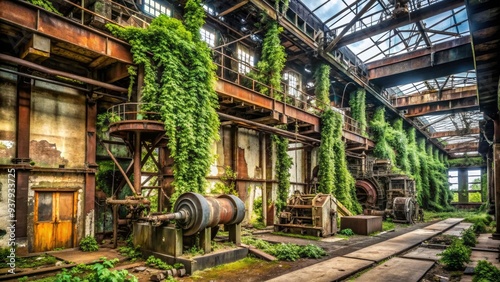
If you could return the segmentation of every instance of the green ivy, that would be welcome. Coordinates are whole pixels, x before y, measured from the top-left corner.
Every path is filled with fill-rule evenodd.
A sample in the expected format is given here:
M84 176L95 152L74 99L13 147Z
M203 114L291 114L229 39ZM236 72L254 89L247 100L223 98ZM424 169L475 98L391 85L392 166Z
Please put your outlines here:
M359 123L360 131L361 135L366 136L367 119L366 116L366 91L363 87L356 90L358 91L352 93L349 102L351 109L352 118Z
M170 150L174 163L173 167L175 191L171 198L172 203L181 194L187 192L204 193L206 185L205 177L214 158L211 148L211 144L219 139L218 131L220 123L216 111L218 107L217 95L214 89L215 79L215 66L212 60L211 52L206 43L199 40L199 27L202 22L204 14L200 13L201 5L196 1L187 1L185 9L185 24L174 18L162 15L154 19L148 28L120 27L113 25L107 25L113 34L130 42L134 63L144 66L144 81L141 100L147 103L160 105L159 109L147 109L159 111L165 125L166 135L169 139L167 146Z
M270 22L265 25L267 30L266 34L263 40L262 47L262 51L260 59L256 66L257 72L252 72L248 75L266 86L260 85L257 86L260 92L266 95L271 95L269 88L267 86L269 86L276 91L282 91L281 84L281 73L285 65L286 57L285 47L281 44L280 33L284 30L275 21L267 20ZM275 99L281 101L285 98L275 93L273 95Z
M321 117L321 143L319 148L318 157L319 166L318 177L318 193L330 194L334 192L336 172L335 169L334 144L335 143L334 136L334 111L330 109L326 109L323 113Z
M322 63L316 70L314 74L315 84L315 94L317 102L317 107L322 110L328 109L330 104L329 94L330 82L330 77L329 79L331 67Z
M51 1L47 0L26 0L30 3L40 7L50 12L52 12L59 15L62 15L53 5Z
M276 206L276 212L278 213L283 210L286 205L290 187L290 169L293 163L291 158L288 154L288 139L276 135L272 135L272 137L276 147L276 159L275 170L276 176L278 183Z
M322 114L321 141L319 152L318 191L321 193L332 194L351 211L358 214L362 209L360 205L356 200L355 193L355 180L350 173L347 166L347 162L345 152L345 144L342 139L342 116L338 113L330 109L326 109Z
M386 122L385 117L385 109L381 107L377 108L371 121L370 122L370 126L372 134L372 138L376 144L373 152L375 157L381 159L389 159L393 165L395 162L395 154L390 146L387 141L389 132L390 125Z

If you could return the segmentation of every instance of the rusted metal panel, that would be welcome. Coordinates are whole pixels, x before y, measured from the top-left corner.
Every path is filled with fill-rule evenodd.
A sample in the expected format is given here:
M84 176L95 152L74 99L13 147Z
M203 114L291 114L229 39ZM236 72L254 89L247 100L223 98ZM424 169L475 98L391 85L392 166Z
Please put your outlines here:
M479 106L476 97L470 97L466 98L459 99L437 103L429 104L425 104L412 107L406 109L405 117L413 117L425 115L438 114L443 114L453 112L462 111L470 111L479 110Z
M451 136L461 136L473 134L478 134L480 133L480 129L478 128L470 128L468 129L458 130L448 131L436 132L432 133L430 137L433 138L439 138Z
M477 89L474 85L469 87L455 88L443 90L440 94L438 90L428 93L416 94L397 97L390 100L393 106L399 109L404 108L415 105L423 105L431 103L438 103L446 101L458 100L460 99L473 97L475 98L477 94Z
M477 151L478 149L479 142L469 142L467 143L461 143L449 144L445 146L445 150L451 153L464 152L470 152Z
M126 43L85 26L80 25L68 19L44 12L43 9L39 9L26 5L19 1L6 0L0 2L0 21L8 22L22 28L41 33L45 36L71 44L112 58L125 63L132 63L132 56L130 52L130 46Z

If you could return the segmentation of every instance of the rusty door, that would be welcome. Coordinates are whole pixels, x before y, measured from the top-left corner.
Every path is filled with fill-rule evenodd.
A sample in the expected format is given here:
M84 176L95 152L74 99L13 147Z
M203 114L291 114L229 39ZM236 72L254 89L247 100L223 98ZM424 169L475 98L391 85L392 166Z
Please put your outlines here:
M70 248L74 247L74 225L76 210L76 192L51 192L41 191L35 193L34 231L34 251L39 252L52 250L56 248Z

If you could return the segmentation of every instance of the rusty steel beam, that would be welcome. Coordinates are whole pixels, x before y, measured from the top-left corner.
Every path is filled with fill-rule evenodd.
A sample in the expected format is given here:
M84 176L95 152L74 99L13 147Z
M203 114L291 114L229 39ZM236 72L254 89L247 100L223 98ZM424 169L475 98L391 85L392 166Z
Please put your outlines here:
M408 107L403 110L405 117L416 117L426 115L431 115L451 113L468 111L472 111L479 110L479 105L476 97L469 97L446 101L441 101L443 102L425 104Z
M399 96L391 98L391 104L399 110L405 108L432 103L440 103L446 101L450 101L473 97L477 97L477 90L476 86L469 86L465 87L445 89L441 91L435 91L427 93L411 94L412 95Z
M472 49L469 35L460 38L434 45L430 48L425 48L388 58L376 61L366 64L369 79L377 82L387 87L415 82L453 74L462 71L466 71L474 68Z
M479 134L480 132L480 128L468 128L470 129L465 129L448 131L436 132L432 133L430 137L433 138L451 137L454 136L463 136L473 134Z
M464 5L464 0L448 0L446 1L442 1L414 11L410 12L408 16L392 18L375 25L356 31L345 36L335 44L338 47L348 45L387 31L429 18Z
M245 1L240 2L218 14L217 16L220 17L224 16L236 10L245 5L249 2L249 0L245 0Z
M248 90L223 79L218 79L216 85L216 91L218 94L236 99L247 104L257 106L264 109L274 111L287 116L312 125L315 131L319 133L320 120L318 116L311 114L307 112L278 101L259 93Z
M40 34L55 40L68 43L96 53L122 62L131 64L133 63L132 56L129 45L125 42L99 31L75 22L62 16L58 16L47 12L41 8L28 4L22 1L6 0L0 1L0 22L5 22L37 34Z
M449 153L468 152L478 151L479 142L469 142L465 143L461 143L449 144L444 147L446 151L448 151Z

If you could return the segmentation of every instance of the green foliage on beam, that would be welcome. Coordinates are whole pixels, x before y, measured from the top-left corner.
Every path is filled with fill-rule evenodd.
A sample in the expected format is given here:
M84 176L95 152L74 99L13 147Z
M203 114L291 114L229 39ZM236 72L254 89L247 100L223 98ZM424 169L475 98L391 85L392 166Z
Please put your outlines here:
M40 7L50 12L52 12L59 15L62 15L53 5L51 1L47 0L26 0L30 3Z
M472 166L484 166L486 165L484 161L483 157L467 157L467 156L463 158L459 158L449 159L448 162L449 167L453 167Z
M219 120L216 110L218 106L218 98L214 88L215 82L215 66L212 60L211 51L206 43L201 41L198 34L199 28L203 23L204 12L199 1L193 0L188 0L185 9L185 22L163 15L154 19L148 28L120 27L113 25L106 25L113 34L129 42L135 63L144 67L144 82L141 101L151 104L158 104L159 108L144 110L159 111L165 125L166 135L169 139L167 146L170 150L174 163L173 167L175 192L171 199L173 203L180 193L191 192L204 193L206 184L206 175L214 158L211 146L219 137Z

